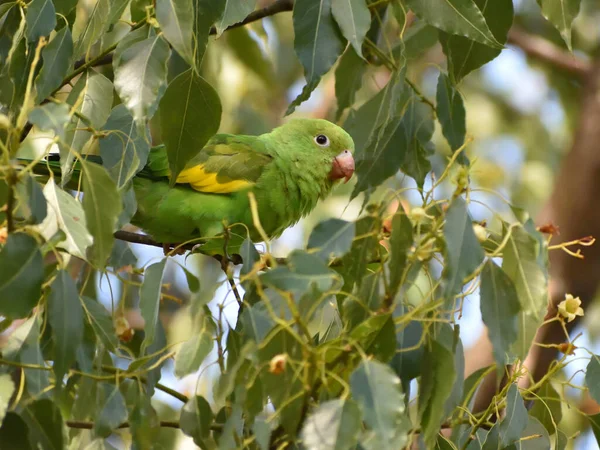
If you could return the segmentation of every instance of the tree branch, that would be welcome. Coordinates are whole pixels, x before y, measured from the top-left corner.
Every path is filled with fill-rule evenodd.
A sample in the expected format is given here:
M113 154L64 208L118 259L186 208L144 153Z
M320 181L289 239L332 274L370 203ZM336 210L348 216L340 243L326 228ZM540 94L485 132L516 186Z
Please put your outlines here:
M71 428L80 429L93 429L95 425L95 422L77 421L66 421L65 423L67 427ZM180 428L179 422L169 421L160 421L160 427L173 428ZM125 422L116 427L119 429L128 428L132 425L128 422Z
M510 30L508 36L508 43L518 47L525 52L527 56L546 62L558 68L582 79L592 70L592 63L575 56L569 52L564 50L545 39L531 34L518 26L513 26Z

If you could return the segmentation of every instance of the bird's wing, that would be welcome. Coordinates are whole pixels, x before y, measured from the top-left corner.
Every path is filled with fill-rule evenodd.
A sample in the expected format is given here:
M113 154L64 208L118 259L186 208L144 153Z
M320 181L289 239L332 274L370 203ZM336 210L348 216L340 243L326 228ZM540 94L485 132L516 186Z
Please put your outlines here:
M272 157L266 153L265 145L261 140L253 136L238 136L221 134L213 137L209 142L197 155L193 157L177 177L176 184L187 184L194 189L200 192L226 194L249 188L258 180L265 166L272 161ZM170 174L165 146L160 146L152 149L146 166L139 175L154 178L168 177Z

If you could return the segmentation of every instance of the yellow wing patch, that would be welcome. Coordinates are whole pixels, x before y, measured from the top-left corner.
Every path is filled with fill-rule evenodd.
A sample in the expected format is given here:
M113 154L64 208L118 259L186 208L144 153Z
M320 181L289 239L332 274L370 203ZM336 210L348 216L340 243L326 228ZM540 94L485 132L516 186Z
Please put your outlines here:
M184 184L189 184L193 189L201 192L222 194L235 192L251 187L253 183L243 180L234 180L230 178L222 176L218 177L216 173L209 173L205 171L203 165L201 164L183 170L178 176L176 182Z

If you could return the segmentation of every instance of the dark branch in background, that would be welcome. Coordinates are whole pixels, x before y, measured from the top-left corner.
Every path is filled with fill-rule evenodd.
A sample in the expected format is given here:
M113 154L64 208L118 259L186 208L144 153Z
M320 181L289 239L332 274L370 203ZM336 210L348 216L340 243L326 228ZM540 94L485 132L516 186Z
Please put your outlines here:
M546 39L531 34L517 26L513 26L510 30L507 42L520 48L529 56L543 61L549 63L558 68L583 79L592 70L592 63L577 57L569 52L562 49Z

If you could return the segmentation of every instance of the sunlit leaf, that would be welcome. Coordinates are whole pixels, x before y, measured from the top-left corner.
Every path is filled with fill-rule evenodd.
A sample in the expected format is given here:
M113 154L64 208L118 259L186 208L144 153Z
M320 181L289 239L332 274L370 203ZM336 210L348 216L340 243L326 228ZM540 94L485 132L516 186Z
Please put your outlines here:
M553 24L560 33L568 47L572 52L571 35L571 29L573 20L578 16L581 4L581 0L536 0L541 7L542 13L547 20Z
M194 60L192 41L194 19L193 0L157 0L155 5L156 11L156 17L163 33L166 39L186 62L193 66Z
M30 122L38 127L41 131L52 131L61 139L63 139L65 134L65 128L71 118L69 105L65 103L48 103L37 107L30 111L28 118Z
M331 11L331 0L307 0L294 3L293 20L295 36L294 49L304 69L306 84L299 95L289 106L286 115L292 113L298 105L307 100L319 83L321 78L334 64L344 49L344 41L334 21Z
M304 424L301 434L304 446L310 450L340 450L355 447L358 434L360 430L361 414L357 404L351 400L336 399L321 403L317 408L308 415Z
M467 37L470 39L494 48L502 48L502 44L496 39L490 30L482 13L474 0L407 0L407 4L415 13L415 14L426 22L448 33Z
M15 390L15 385L10 374L1 374L0 377L0 425L1 425L6 415L10 400ZM0 434L1 437L1 431Z
M362 56L362 45L366 35L370 27L371 20L371 16L365 0L331 0L332 13L343 35L353 47L358 55Z
M359 405L362 412L363 420L367 425L371 432L367 439L370 448L403 448L408 441L408 433L410 426L405 406L400 380L390 367L376 361L363 361L354 371L350 378L350 388L354 399Z
M218 130L221 119L221 105L218 94L205 80L189 69L172 80L160 102L160 118L162 137L166 145L171 173L171 181L174 182L177 176L187 163Z
M0 313L8 318L13 319L24 317L29 314L39 300L41 293L41 288L44 277L42 256L38 248L38 244L34 238L24 233L15 233L9 235L5 245L0 253Z
M501 49L490 47L460 35L455 35L439 32L442 48L448 59L448 73L455 83L461 81L466 75L482 66L500 55ZM513 0L473 0L482 12L488 26L498 42L505 43L507 39L507 35L513 21Z

